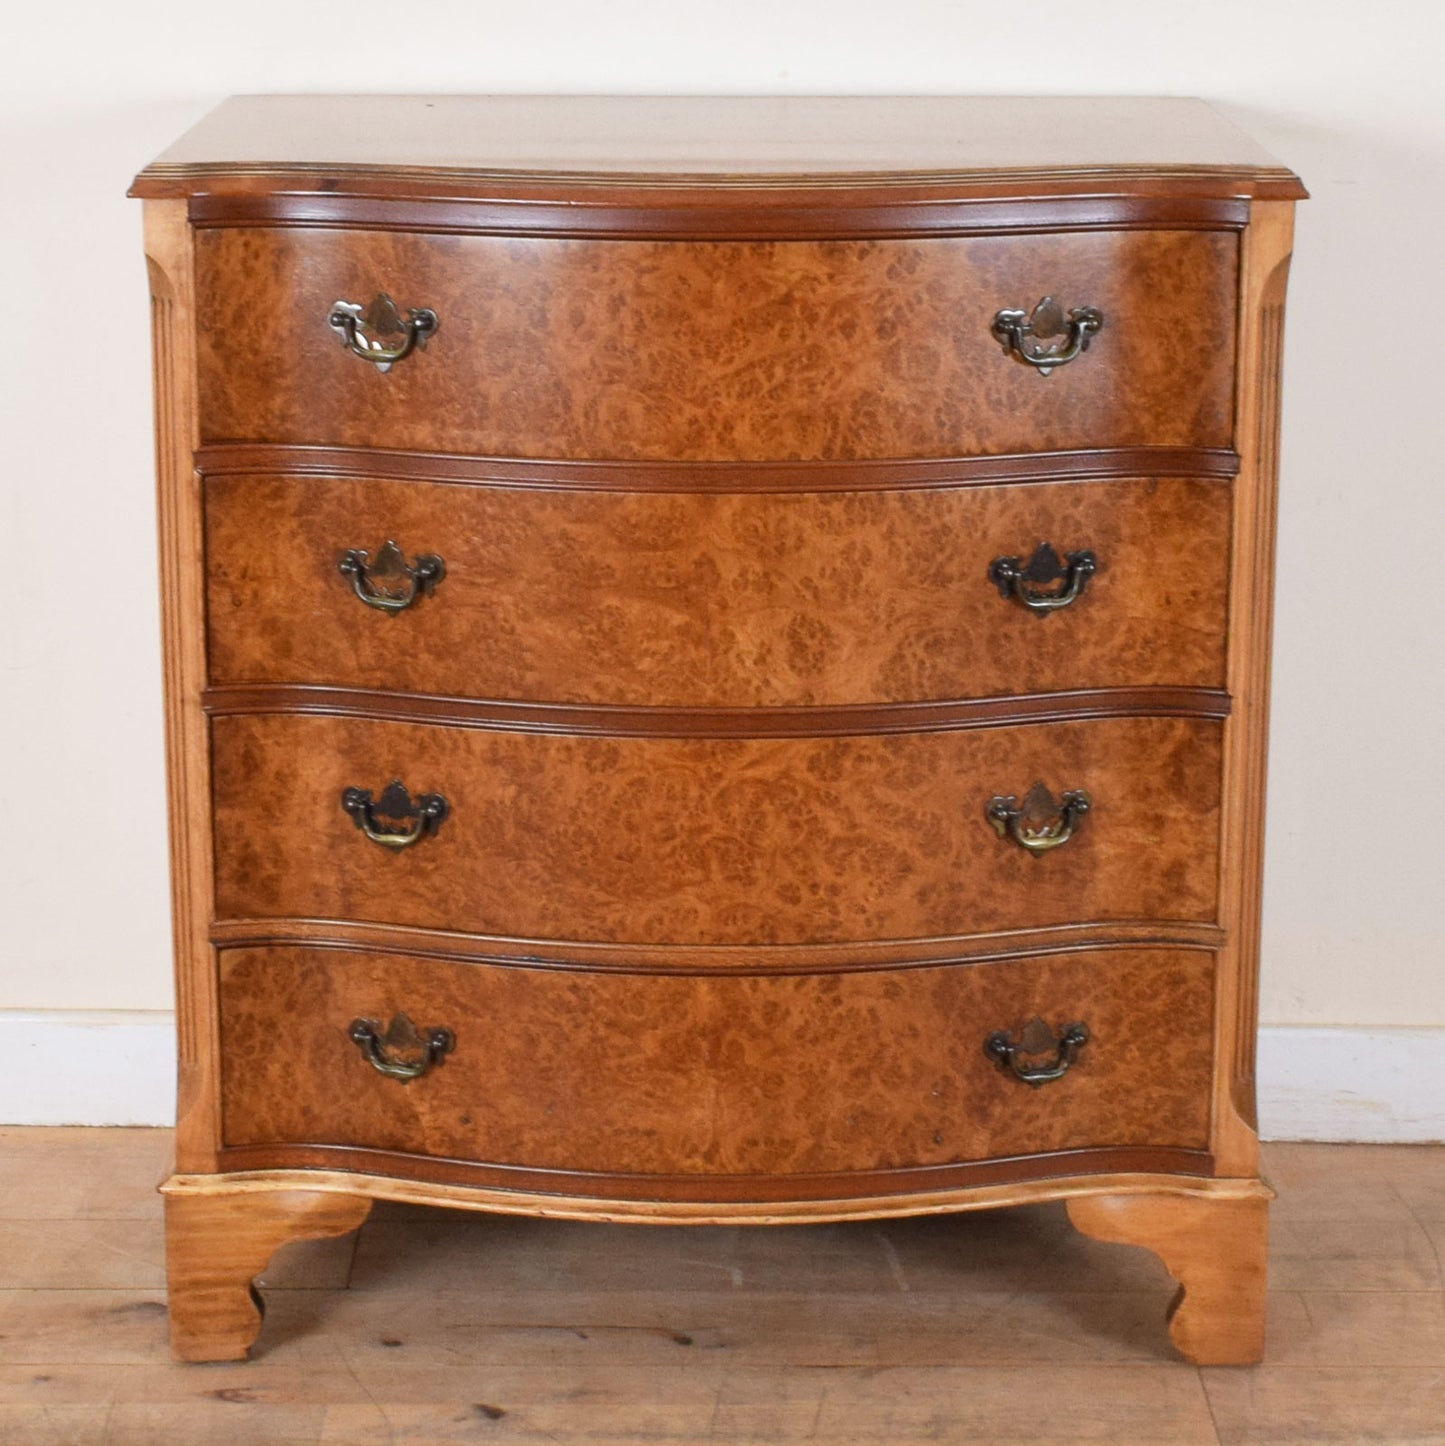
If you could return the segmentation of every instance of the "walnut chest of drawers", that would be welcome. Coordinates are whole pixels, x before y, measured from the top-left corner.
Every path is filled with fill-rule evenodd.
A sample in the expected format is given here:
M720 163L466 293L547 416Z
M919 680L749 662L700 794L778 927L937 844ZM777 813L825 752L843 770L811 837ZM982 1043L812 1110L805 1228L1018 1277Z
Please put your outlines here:
M1249 1361L1261 1351L1267 1188L1258 1177L1253 1071L1280 330L1297 180L1199 102L272 97L229 102L141 176L154 316L180 1053L178 1163L166 1190L174 1350L188 1360L244 1356L260 1322L251 1281L283 1241L354 1229L375 1198L608 1220L778 1222L941 1212L1059 1198L1085 1233L1153 1248L1182 1285L1171 1336L1197 1362Z

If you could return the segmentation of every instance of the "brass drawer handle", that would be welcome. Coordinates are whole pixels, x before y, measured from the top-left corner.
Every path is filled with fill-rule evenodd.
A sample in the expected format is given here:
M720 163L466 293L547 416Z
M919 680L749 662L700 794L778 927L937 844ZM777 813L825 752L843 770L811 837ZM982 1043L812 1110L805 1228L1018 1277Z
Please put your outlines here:
M426 308L408 310L405 319L389 295L380 292L365 309L361 304L340 300L333 303L328 316L328 324L353 354L375 365L379 372L385 373L395 364L407 358L416 348L424 349L428 340L440 328L436 312ZM362 327L380 337L402 336L399 344L390 345L362 334Z
M1083 594L1089 579L1098 569L1097 557L1092 551L1082 550L1069 553L1062 559L1049 543L1043 541L1026 563L1018 556L998 557L989 566L989 577L1005 598L1012 597L1039 617L1072 605ZM1049 584L1058 584L1052 591L1040 590Z
M350 786L341 794L341 805L368 839L388 849L399 850L416 844L430 831L434 831L449 814L448 800L438 794L421 794L414 801L400 780L393 780L376 800L370 791Z
M349 1036L358 1046L363 1057L382 1075L405 1083L422 1076L455 1048L455 1039L451 1030L439 1027L419 1031L405 1013L398 1013L383 1032L379 1021L365 1018L355 1019L349 1027Z
M1040 782L1034 785L1020 805L1016 796L994 796L986 806L986 816L1000 838L1010 837L1029 853L1039 856L1068 842L1075 832L1083 816L1091 807L1090 795L1082 790L1065 791L1057 805L1046 785Z
M1041 376L1048 376L1055 368L1066 364L1088 350L1092 337L1102 329L1104 318L1098 307L1086 306L1069 310L1067 323L1063 309L1052 297L1044 297L1030 314L1017 309L1002 309L994 316L991 329L993 335L1002 345L1004 352L1035 368ZM1066 340L1053 346L1043 346L1041 342L1066 333Z
M1057 1036L1041 1018L1034 1017L1017 1041L1012 1040L1006 1031L995 1031L985 1039L984 1052L1006 1072L1011 1071L1019 1080L1035 1088L1062 1077L1076 1060L1080 1050L1090 1038L1086 1025L1080 1022L1065 1026ZM1027 1064L1023 1060L1053 1053L1053 1061L1043 1064Z
M374 562L366 549L348 549L337 564L339 572L350 579L356 596L368 606L394 616L409 607L422 595L430 596L446 574L444 560L436 554L420 554L408 565L403 553L394 541L388 540L378 551Z

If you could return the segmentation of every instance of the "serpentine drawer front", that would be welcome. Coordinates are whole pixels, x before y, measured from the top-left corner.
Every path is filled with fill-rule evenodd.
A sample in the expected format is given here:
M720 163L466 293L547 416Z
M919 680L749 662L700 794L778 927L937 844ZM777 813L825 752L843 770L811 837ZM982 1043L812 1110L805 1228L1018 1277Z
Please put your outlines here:
M544 490L498 484L484 467L456 486L416 480L220 473L206 479L211 678L219 684L309 680L334 686L475 698L682 707L839 706L1108 688L1223 687L1230 491L1225 478L1169 477L825 493L695 494ZM1008 559L1047 576L1010 583L990 571ZM445 575L430 584L413 576L419 557L440 558ZM399 571L385 572L387 544L400 552Z
M822 242L606 242L300 228L208 228L196 237L197 303L208 322L198 337L202 440L332 444L524 457L681 460L843 459L988 454L1114 445L1229 446L1238 244L1234 232L1174 231ZM999 311L1032 307L1050 293L1070 312L1088 305L1104 319L1097 341L1039 387L1040 377L1005 351L991 324ZM338 298L368 310L379 295L436 316L435 335L383 375L326 325ZM379 340L393 351L404 332L378 335L361 326L354 348Z
M1063 1199L1084 1232L1155 1248L1183 1288L1170 1336L1197 1363L1256 1360L1262 1347L1266 1186L1258 1176L1253 1067L1280 333L1297 180L1197 101L330 97L235 99L142 174L155 335L180 1064L177 1164L166 1191L173 1350L184 1360L244 1357L260 1325L251 1282L282 1242L354 1229L376 1198L499 1211L659 1222L847 1219Z
M951 967L756 977L563 971L463 964L393 955L283 948L224 950L221 975L225 1144L241 1165L261 1159L311 1164L329 1149L351 1150L362 1169L405 1170L408 1153L479 1164L498 1185L509 1170L689 1177L689 1185L748 1199L799 1193L801 1175L859 1175L829 1183L829 1194L875 1194L908 1184L872 1176L927 1168L967 1177L969 1163L1056 1152L1137 1152L1144 1167L1194 1165L1207 1147L1212 998L1212 963L1206 950L1117 950ZM374 1019L382 1035L401 1014L419 1030L447 1029L450 1046L416 1078L404 1083L385 1074L347 1033L355 1019ZM997 1030L1019 1039L1035 1017L1045 1020L1050 1038L1027 1063L1043 1070L1055 1063L1063 1029L1081 1022L1089 1038L1060 1078L1032 1085L984 1049ZM385 1045L379 1062L423 1058L425 1045ZM607 1182L566 1181L572 1189L604 1194Z
M476 727L282 715L222 717L213 722L217 917L350 919L486 936L665 944L791 944L940 937L1104 921L1151 919L1214 924L1217 915L1220 724L1200 719L1128 718L840 738L689 739L551 736ZM445 797L448 816L401 856L367 838L341 800L349 788L379 794L396 777L410 794ZM1040 780L1046 787L1029 814L1029 828L1059 834L1068 792L1085 791L1091 804L1072 836L1043 858L988 813L993 799L1012 796L1020 806ZM395 815L407 837L415 826L405 802Z

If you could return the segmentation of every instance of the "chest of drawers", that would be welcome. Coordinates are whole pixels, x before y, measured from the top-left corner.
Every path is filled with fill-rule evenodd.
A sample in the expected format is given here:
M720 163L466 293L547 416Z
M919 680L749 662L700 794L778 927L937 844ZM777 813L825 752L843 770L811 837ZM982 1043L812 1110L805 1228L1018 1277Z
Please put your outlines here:
M252 1281L282 1242L354 1229L376 1199L637 1222L840 1220L1064 1199L1082 1231L1155 1249L1181 1284L1171 1336L1197 1362L1249 1361L1261 1351L1267 1190L1258 1175L1252 1080L1280 339L1296 180L1198 102L267 97L230 102L140 176L153 297L180 1058L177 1164L166 1190L173 1348L185 1360L243 1357L260 1323Z

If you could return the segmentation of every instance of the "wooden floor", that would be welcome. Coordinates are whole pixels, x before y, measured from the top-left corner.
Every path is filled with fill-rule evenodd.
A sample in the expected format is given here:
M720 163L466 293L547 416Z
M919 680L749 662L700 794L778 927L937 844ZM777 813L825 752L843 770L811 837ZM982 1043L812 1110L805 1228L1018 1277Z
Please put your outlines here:
M182 1367L167 1360L158 1180L167 1167L167 1131L0 1129L0 1441L6 1446L212 1446L289 1443L585 1443L590 1446L648 1443L1038 1443L1179 1446L1201 1443L1445 1443L1445 1148L1273 1145L1266 1166L1275 1187L1268 1361L1262 1368L1196 1369L1171 1357L1162 1325L1172 1285L1151 1255L1078 1237L1055 1206L896 1222L763 1229L629 1227L507 1219L381 1205L357 1237L287 1247L267 1276L269 1309L253 1362Z

